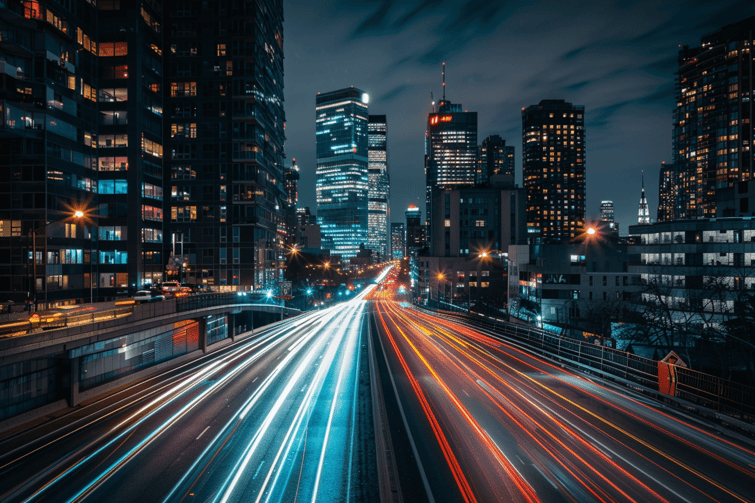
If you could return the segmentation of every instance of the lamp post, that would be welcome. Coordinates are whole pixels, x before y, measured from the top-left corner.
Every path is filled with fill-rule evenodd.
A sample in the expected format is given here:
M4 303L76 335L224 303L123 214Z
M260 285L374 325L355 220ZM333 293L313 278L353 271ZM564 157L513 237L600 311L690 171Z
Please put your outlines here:
M440 285L445 276L444 275L443 273L438 273L437 278L437 288L438 294L437 299L438 305L438 309L440 309Z
M79 219L84 217L85 215L84 211L80 210L75 210L73 214L60 219L49 222L31 231L32 243L32 298L34 305L34 311L37 312L37 306L36 267L37 263L36 252L36 233L46 229L49 225L71 219ZM47 284L45 280L44 284L45 302L47 299Z

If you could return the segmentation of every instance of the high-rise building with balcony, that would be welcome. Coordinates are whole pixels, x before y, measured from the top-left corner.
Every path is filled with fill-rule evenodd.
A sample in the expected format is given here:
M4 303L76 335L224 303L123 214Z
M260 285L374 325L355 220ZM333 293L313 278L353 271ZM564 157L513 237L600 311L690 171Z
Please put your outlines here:
M752 126L754 82L752 74L752 52L755 39L755 15L704 36L699 47L684 46L678 55L679 69L677 75L677 105L674 112L673 147L673 162L676 169L677 180L675 184L660 187L672 193L660 195L664 210L658 221L669 220L665 205L678 198L679 204L674 219L716 218L716 190L730 187L737 182L753 179L755 131ZM672 192L676 190L680 191L678 197Z
M356 257L361 244L368 244L368 194L369 190L368 165L368 95L360 90L352 87L331 92L318 94L316 98L316 155L317 165L316 198L318 206L317 217L322 236L322 246L345 259Z
M0 25L0 181L0 298L18 303L36 299L41 306L62 301L95 298L97 279L97 229L78 220L59 221L71 215L75 206L98 208L98 182L96 136L98 129L98 96L96 8L84 1L63 4L51 2L2 2ZM37 231L35 244L32 239L33 231Z
M368 130L368 178L369 182L368 205L368 248L378 255L379 260L384 260L388 258L389 241L388 236L390 182L387 161L387 124L385 115L369 115Z
M431 192L433 188L457 188L474 186L477 179L477 112L463 111L461 104L454 104L444 99L439 104L438 111L428 114L427 122L425 154L426 194L427 216L432 214Z
M523 178L527 196L527 211L528 233L533 242L567 242L583 232L585 224L585 197L586 193L585 170L585 147L584 106L574 105L563 100L545 100L522 110L523 158Z
M169 201L166 207L166 253L173 253L188 265L187 281L220 290L242 287L272 288L282 279L286 199L284 172L283 47L282 2L278 0L259 0L252 2L169 2L165 17L165 175Z
M485 184L489 183L492 176L501 175L515 176L514 155L514 146L507 146L505 140L498 135L491 135L484 139L479 149L479 151L476 180L476 184Z
M111 299L143 285L162 280L164 268L163 233L162 99L161 94L163 62L161 4L153 2L133 3L104 2L97 7L84 0L63 3L50 1L3 3L2 32L14 34L12 38L3 36L0 46L1 106L4 117L0 131L0 163L7 178L0 189L7 197L0 197L0 248L9 252L0 256L0 269L9 273L0 275L0 291L13 301L32 299L34 290L41 304ZM92 219L55 222L81 207L87 207ZM30 268L28 248L34 248L29 234L36 229L36 268Z
M162 2L112 2L100 4L98 12L99 32L98 52L99 58L99 124L97 137L99 210L97 222L99 251L98 256L98 290L100 298L110 298L127 290L161 282L164 278L166 257L163 253L164 243L163 94L164 60L162 22Z

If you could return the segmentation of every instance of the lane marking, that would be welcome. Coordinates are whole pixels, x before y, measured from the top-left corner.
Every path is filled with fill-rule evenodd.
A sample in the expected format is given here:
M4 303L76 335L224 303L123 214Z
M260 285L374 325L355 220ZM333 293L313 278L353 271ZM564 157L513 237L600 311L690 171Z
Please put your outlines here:
M252 480L256 479L256 478L265 462L265 460L263 460L258 467L258 468L255 473L252 479Z
M198 435L200 436L196 437L196 440L199 440L210 427L209 425Z

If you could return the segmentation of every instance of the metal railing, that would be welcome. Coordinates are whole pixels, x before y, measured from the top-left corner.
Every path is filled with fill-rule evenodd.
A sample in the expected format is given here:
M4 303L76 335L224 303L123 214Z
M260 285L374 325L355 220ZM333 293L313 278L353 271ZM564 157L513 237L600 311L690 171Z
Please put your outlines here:
M574 339L561 337L540 328L508 322L504 320L476 315L462 315L445 311L446 315L472 321L487 328L504 337L527 343L530 347L539 348L543 353L609 374L659 392L659 361L646 358L608 347ZM751 424L755 424L755 388L679 366L675 366L676 384L674 396L695 404L730 416Z
M746 422L755 423L755 388L744 385L687 368L677 366L675 370L676 378L676 391L675 396L704 407L709 408L728 415L739 418Z
M275 297L268 297L264 294L211 293L184 297L180 297L162 302L155 302L140 304L134 304L101 311L97 310L80 314L52 313L36 313L28 318L0 324L0 336L23 335L34 331L58 329L101 322L132 315L136 312L139 319L147 317L184 312L205 308L233 304L252 304L266 306L284 307L284 301Z
M134 306L127 306L101 311L93 311L88 313L76 314L54 313L55 314L37 313L26 319L0 325L0 335L22 335L32 331L57 329L101 322L132 315L134 311Z

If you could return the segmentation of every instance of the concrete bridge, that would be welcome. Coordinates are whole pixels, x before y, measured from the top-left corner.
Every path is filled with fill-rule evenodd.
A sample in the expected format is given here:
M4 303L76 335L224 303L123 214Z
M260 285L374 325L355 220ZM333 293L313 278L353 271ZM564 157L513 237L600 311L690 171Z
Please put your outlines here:
M199 295L139 305L119 306L115 309L71 317L63 326L0 338L0 431L61 408L72 407L89 398L106 392L170 366L193 359L241 338L251 336L254 328L288 317L298 315L300 311L282 306L277 299L269 299L263 295L225 293Z

